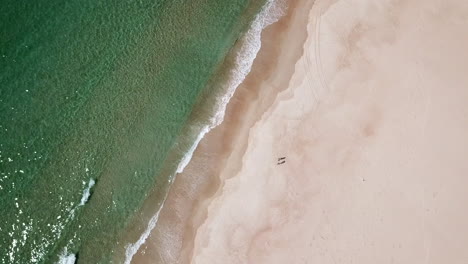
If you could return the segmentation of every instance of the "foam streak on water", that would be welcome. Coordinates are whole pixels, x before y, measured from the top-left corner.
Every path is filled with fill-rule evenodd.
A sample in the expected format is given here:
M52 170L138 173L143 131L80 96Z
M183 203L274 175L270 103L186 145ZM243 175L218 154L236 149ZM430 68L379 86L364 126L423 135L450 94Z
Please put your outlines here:
M91 190L95 183L94 179L90 179L90 180L87 187L83 192L83 193L79 206L83 206L88 200L91 194L90 195L90 190Z
M60 256L60 258L57 264L75 264L76 260L76 256L73 254L68 254L66 247L63 252Z
M223 121L227 105L234 93L236 89L243 81L250 71L257 54L261 47L261 33L264 28L277 21L283 14L284 8L281 7L282 1L269 0L254 20L251 27L243 37L241 46L236 55L235 64L230 74L229 78L223 85L222 89L225 93L215 103L215 112L208 125L204 126L194 143L186 154L179 163L176 173L182 173L190 161L195 150L199 143L208 132L219 125ZM126 246L126 255L125 264L130 264L133 257L149 236L152 230L156 225L163 205L151 219L146 229L137 241Z
M163 207L163 203L156 213L150 220L146 229L144 232L136 242L128 245L126 248L126 255L125 264L130 264L131 261L133 257L137 252L138 250L143 244L149 236L151 232L154 228L155 227L159 217L159 215Z
M204 126L191 148L186 154L178 166L177 173L181 173L188 164L197 146L207 133L222 123L225 113L227 105L237 88L243 81L247 75L251 70L252 66L257 54L261 47L261 33L263 29L277 21L283 15L284 11L282 1L276 0L269 0L261 12L257 16L250 29L244 36L242 40L242 44L235 57L235 64L230 74L228 79L222 86L222 90L224 91L224 95L218 98L215 103L215 108L216 110L208 125Z
M180 162L176 171L177 174L182 173L190 161L192 156L198 145L203 138L213 127L207 125L203 127L203 128L199 134L189 150Z
M68 216L63 223L59 232L59 236L64 227L70 220L74 218L76 211L79 207L84 206L87 202L88 201L91 194L91 190L95 184L95 180L91 178L86 188L83 190L82 197L79 204L77 206L70 210L70 212ZM56 264L73 264L76 262L76 258L75 254L69 254L66 247L65 247L62 254L59 256L59 260ZM85 184L85 182L82 183Z
M63 214L57 217L57 222L48 226L52 229L56 239L60 239L63 231L66 226L75 216L76 210L85 205L91 194L90 192L95 183L94 179L90 179L82 194L82 197L79 204L70 207L65 210ZM18 223L18 228L16 228L16 224L13 225L13 230L17 229L18 231L20 226L23 228L21 232L21 236L20 239L13 239L9 246L8 259L10 263L16 263L15 255L20 250L19 246L24 246L29 238L29 234L34 228L33 221L31 218L28 222ZM46 248L52 243L44 239L42 244L34 245L30 253L30 263L37 263L42 261L46 252ZM66 247L63 254L60 257L58 264L64 264L75 263L75 256L72 254L67 254ZM15 206L19 209L19 214L23 213L17 201ZM5 259L0 259L0 263L2 261Z

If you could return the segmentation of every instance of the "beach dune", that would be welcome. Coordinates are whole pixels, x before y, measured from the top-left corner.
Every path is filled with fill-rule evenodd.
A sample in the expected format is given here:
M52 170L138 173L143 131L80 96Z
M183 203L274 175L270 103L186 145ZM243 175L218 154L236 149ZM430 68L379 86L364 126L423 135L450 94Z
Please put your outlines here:
M310 1L293 2L285 18L267 30L264 37L265 48L261 50L250 74L229 105L225 122L206 136L202 141L186 171L176 179L156 229L134 263L144 263L156 257L165 263L269 263L360 263L447 263L468 263L468 212L466 208L468 201L468 63L468 2L453 0L360 0ZM268 45L267 40L276 33L281 34L280 45ZM163 243L171 243L168 251L160 250ZM280 157L285 157L283 164L277 164Z

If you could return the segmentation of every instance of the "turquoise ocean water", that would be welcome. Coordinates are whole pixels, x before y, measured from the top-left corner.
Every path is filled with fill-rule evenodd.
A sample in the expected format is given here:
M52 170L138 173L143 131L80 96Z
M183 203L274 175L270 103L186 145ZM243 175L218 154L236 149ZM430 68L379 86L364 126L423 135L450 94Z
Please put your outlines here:
M214 90L216 85L207 85L220 70L230 49L248 27L265 1L241 0L158 0L102 1L40 0L34 1L2 0L0 4L0 248L0 263L56 263L62 254L75 254L77 263L121 263L125 255L125 240L135 238L127 234L139 234L144 228L137 224L146 221L148 216L141 213L144 202L150 193L164 193L169 183L168 179L189 145L179 143L194 140L178 137L197 103L208 87ZM162 199L162 195L152 194L153 199Z

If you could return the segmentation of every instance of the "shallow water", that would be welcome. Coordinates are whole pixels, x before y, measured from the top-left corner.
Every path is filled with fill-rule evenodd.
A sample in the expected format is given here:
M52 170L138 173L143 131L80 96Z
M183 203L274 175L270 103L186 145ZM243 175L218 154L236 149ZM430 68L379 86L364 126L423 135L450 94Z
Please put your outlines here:
M261 1L238 0L234 1L205 0L187 1L120 1L111 3L100 1L7 1L1 4L0 43L0 242L0 263L49 263L57 261L59 255L75 254L79 263L105 263L125 251L121 236L151 190L163 191L167 188L169 175L161 172L170 151L187 151L184 147L174 148L174 144L200 94L217 71L229 49L248 26L261 5Z

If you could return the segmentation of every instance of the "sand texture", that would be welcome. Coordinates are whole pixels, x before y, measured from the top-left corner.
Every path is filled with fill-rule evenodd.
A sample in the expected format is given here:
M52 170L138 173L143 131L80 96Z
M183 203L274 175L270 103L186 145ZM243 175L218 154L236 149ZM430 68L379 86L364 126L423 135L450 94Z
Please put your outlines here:
M468 2L457 0L359 0L311 1L292 2L286 17L266 30L263 39L264 45L250 74L229 105L225 122L203 139L186 171L178 177L172 189L159 223L146 245L146 254L137 255L134 263L153 263L156 258L163 263L225 264L344 263L370 264L397 263L420 263L461 264L468 263L468 57ZM284 164L277 165L279 157L286 157Z

